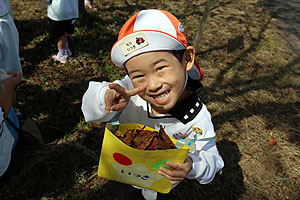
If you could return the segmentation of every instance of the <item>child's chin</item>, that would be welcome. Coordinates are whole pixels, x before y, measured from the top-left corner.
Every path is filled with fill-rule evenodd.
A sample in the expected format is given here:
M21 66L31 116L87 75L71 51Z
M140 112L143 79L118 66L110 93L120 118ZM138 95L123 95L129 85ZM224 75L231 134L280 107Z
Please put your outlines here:
M172 108L173 106L166 105L162 105L156 106L158 105L152 105L152 108L154 112L154 114L165 114L169 112Z

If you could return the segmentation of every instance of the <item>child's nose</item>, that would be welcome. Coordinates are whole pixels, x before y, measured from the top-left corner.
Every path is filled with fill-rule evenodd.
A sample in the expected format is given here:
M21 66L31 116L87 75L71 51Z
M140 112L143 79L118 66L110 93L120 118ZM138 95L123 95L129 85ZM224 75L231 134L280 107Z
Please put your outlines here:
M155 77L150 77L148 83L148 90L152 92L154 92L158 91L161 87L162 85L160 81Z

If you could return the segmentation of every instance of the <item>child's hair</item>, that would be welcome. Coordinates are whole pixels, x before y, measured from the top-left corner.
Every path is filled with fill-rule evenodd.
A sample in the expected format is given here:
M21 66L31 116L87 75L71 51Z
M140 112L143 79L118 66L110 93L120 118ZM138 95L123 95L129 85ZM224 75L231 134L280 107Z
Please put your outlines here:
M172 50L173 55L177 58L180 63L183 61L183 57L185 52L185 49L181 50Z
M115 65L120 67L124 66L124 63L133 57L143 53L155 51L168 50L172 51L175 57L181 62L183 57L183 54L188 45L184 29L182 25L175 16L168 12L163 10L158 10L152 9L150 10L143 10L137 13L126 22L120 31L118 40L112 48L111 53L112 60ZM200 80L204 77L201 69L195 60L193 68L188 73L191 78L195 80Z

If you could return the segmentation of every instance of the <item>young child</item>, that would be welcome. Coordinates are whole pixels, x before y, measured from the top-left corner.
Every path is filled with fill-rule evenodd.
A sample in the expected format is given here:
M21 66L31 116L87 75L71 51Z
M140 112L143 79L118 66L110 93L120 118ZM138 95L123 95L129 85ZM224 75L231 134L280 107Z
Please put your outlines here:
M190 143L190 152L183 164L169 162L165 163L173 170L160 167L159 174L168 178L171 184L175 186L186 178L195 179L201 184L209 183L214 178L215 174L223 168L224 164L222 159L217 150L214 138L215 134L210 114L205 105L200 100L194 88L192 79L200 80L203 75L195 60L195 50L192 46L188 46L184 30L178 19L167 11L159 10L142 10L129 19L120 31L118 40L112 48L111 55L113 63L120 67L125 67L127 74L123 80L118 80L113 83L103 82L90 82L88 88L83 97L82 110L86 121L109 121L115 116L120 113L119 123L137 123L146 125L158 130L161 124L169 136L185 143ZM119 184L117 191L119 199L167 199L167 195L159 194L153 191L133 187L129 185Z
M19 35L16 27L14 23L13 19L9 13L9 11L6 6L3 0L0 0L0 68L5 70L6 71L15 71L22 72L22 70L19 55ZM6 4L9 5L9 1L6 1Z
M48 12L48 16L50 20L50 33L51 37L57 40L58 40L57 43L58 53L52 56L53 59L62 63L66 62L68 57L72 55L72 54L69 48L68 41L68 36L72 35L74 32L74 27L75 19L79 17L78 6L78 0L49 0Z

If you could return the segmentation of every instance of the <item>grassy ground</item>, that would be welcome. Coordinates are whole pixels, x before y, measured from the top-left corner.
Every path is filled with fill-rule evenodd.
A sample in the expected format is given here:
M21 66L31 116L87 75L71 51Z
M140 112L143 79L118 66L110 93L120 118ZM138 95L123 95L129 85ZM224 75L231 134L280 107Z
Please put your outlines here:
M177 199L300 199L300 133L299 129L300 115L300 71L299 56L290 50L283 39L289 35L276 29L274 20L264 10L259 0L220 0L215 3L210 14L197 55L197 59L205 74L203 90L200 92L201 98L211 112L217 135L216 139L219 150L225 162L225 167L221 175L217 175L213 181L206 185L199 185L194 181L186 180L175 188ZM32 0L11 0L17 26L20 34L20 54L25 80L18 89L18 106L22 112L30 115L43 134L46 145L26 154L26 160L22 173L0 190L0 199L113 199L108 189L110 183L96 175L100 152L104 125L100 123L85 123L80 109L82 96L86 89L90 80L114 80L122 77L125 73L114 67L110 60L110 48L116 40L118 31L127 18L140 9L156 8L165 9L175 14L182 22L187 32L188 41L194 40L205 5L205 1L176 1L160 0L144 1L134 0L122 1L96 0L98 12L88 11L85 18L81 17L76 23L76 32L69 42L73 55L67 64L57 64L49 58L56 50L55 43L48 38L48 23L45 9L39 7L40 1ZM228 40L243 35L244 48L227 53ZM273 147L268 146L272 136L279 141Z

